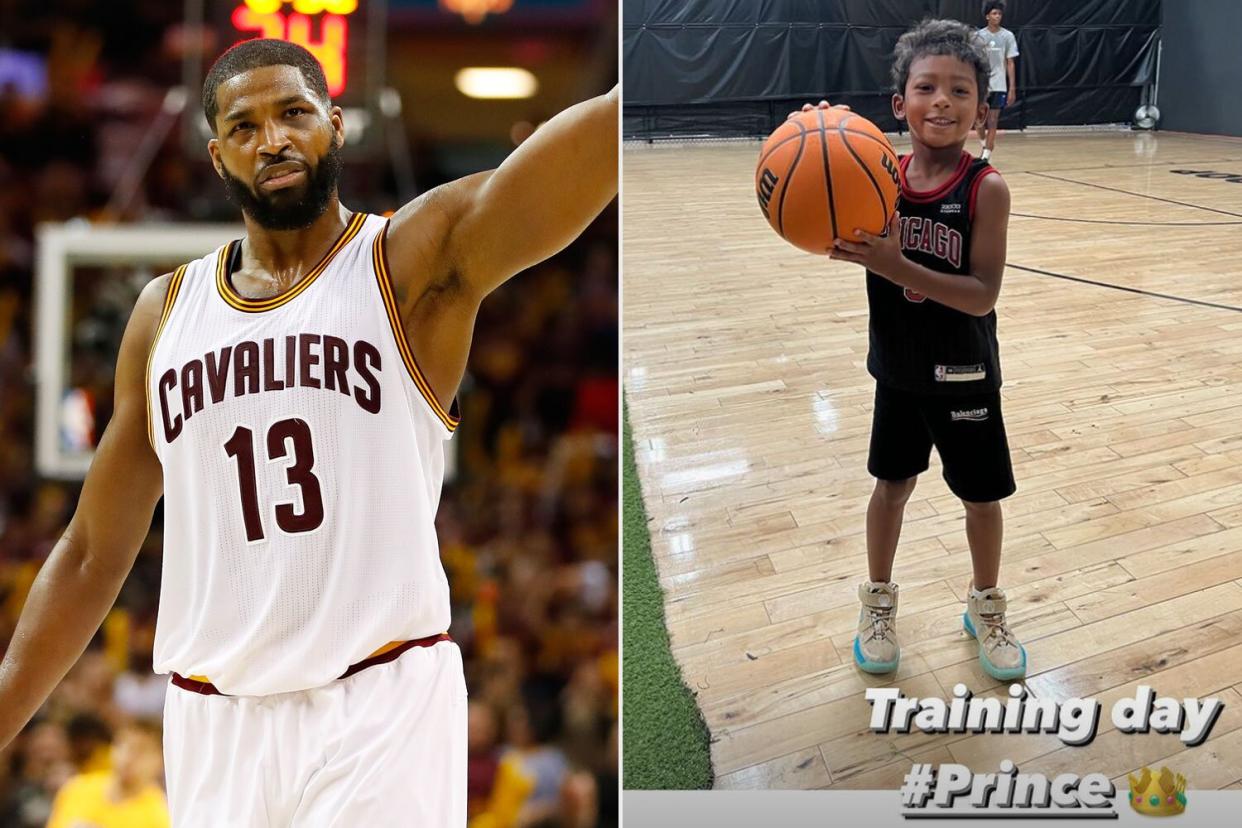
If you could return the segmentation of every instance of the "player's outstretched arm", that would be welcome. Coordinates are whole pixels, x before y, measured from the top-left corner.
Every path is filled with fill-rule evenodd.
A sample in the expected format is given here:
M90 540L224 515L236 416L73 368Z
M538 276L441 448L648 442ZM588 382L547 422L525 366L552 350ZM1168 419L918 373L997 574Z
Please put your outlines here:
M80 656L114 602L150 526L153 511L162 491L162 469L148 441L145 381L147 357L160 317L169 277L163 277L150 283L142 292L124 334L116 370L114 416L105 432L85 481L76 512L61 539L55 545L33 585L9 647L0 666L0 748L17 735Z
M444 251L446 260L472 293L482 297L518 272L557 253L575 239L617 194L619 89L615 88L607 94L579 103L554 116L521 145L489 176L481 177L463 195L459 217L449 229Z
M565 248L617 194L618 89L611 92L573 106L544 124L495 170L470 175L431 190L400 209L391 219L385 238L386 259L399 311L415 359L440 404L448 408L465 370L476 313L483 298L510 277Z

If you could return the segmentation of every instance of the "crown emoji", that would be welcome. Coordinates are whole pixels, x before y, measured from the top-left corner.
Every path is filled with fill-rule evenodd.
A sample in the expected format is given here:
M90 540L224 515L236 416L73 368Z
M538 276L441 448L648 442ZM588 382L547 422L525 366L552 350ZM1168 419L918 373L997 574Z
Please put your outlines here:
M1150 769L1144 768L1137 779L1132 773L1129 777L1130 789L1129 798L1132 808L1142 814L1157 816L1174 815L1182 813L1185 809L1187 799L1185 793L1186 781L1182 773L1175 774L1166 767L1162 767L1158 775L1153 774Z

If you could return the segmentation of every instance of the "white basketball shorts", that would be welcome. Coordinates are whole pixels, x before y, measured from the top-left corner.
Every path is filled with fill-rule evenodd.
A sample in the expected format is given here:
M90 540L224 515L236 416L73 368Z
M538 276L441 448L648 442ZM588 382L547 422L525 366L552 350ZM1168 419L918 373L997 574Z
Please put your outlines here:
M311 690L265 696L200 695L170 683L166 695L164 737L168 799L174 828L326 828L366 826L418 826L422 828L465 828L466 816L467 701L461 653L455 642L443 641L428 647L414 647L395 659Z

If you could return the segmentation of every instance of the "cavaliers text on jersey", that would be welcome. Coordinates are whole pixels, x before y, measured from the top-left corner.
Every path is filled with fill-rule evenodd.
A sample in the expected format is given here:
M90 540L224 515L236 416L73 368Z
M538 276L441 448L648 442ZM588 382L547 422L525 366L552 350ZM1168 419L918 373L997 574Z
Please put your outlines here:
M449 626L449 596L434 527L444 471L444 445L459 421L436 400L415 362L397 311L384 249L387 220L356 212L329 252L294 288L269 299L246 299L235 292L228 277L241 242L232 242L174 272L148 365L147 384L151 442L164 470L164 562L154 655L154 670L208 680L226 695L261 695L306 689L326 683L389 642L435 635Z

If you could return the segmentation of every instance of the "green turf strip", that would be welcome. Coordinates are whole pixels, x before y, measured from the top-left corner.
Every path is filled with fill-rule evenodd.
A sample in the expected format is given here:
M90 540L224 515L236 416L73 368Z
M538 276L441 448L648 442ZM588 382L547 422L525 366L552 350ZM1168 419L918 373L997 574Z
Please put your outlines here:
M652 556L648 522L636 470L627 406L624 417L623 524L623 755L624 788L631 789L699 789L711 787L713 781L707 729L692 692L686 686L671 652L663 611L663 595Z

